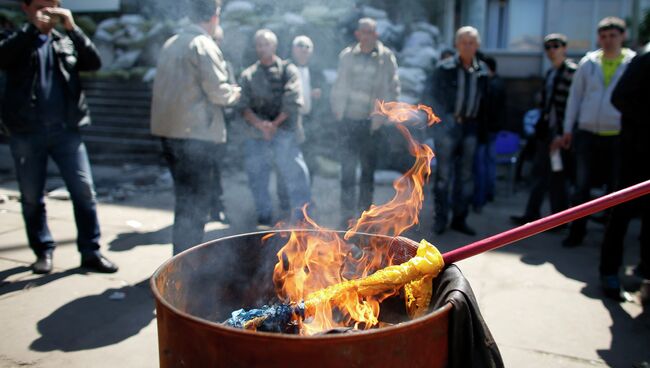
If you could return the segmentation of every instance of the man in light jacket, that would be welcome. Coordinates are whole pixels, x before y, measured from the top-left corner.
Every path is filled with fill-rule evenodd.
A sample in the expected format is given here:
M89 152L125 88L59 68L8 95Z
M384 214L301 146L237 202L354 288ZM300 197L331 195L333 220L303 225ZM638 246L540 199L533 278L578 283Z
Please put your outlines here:
M601 49L589 53L582 59L574 76L570 91L565 114L563 144L565 148L573 146L576 157L576 183L571 205L579 205L589 200L591 184L596 170L603 172L607 182L607 191L611 192L616 185L616 180L620 163L620 144L621 114L610 102L612 92L630 62L635 55L634 51L622 47L625 39L625 23L622 19L614 17L606 17L598 24L598 38ZM564 247L574 247L581 244L586 233L586 218L571 222L569 235L563 242Z
M375 20L368 18L363 18L359 20L355 36L359 42L355 45L345 49L340 53L337 77L331 93L331 105L335 119L341 123L343 143L341 149L341 208L344 222L368 208L372 202L374 190L374 174L377 158L377 130L381 124L383 118L376 116L371 117L376 100L394 101L399 97L400 89L396 59L392 51L383 45L378 39ZM356 200L355 189L356 166L360 160L361 166L361 179L358 200Z
M240 96L240 87L228 83L226 64L220 50L212 38L219 20L220 1L210 0L195 0L190 3L190 19L193 23L184 27L178 34L167 40L160 55L153 90L151 126L153 135L161 137L163 153L168 164L174 181L175 195L175 217L173 229L173 252L177 254L202 242L204 228L210 208L210 195L212 175L208 172L213 164L212 156L222 154L226 136L223 108L237 103Z

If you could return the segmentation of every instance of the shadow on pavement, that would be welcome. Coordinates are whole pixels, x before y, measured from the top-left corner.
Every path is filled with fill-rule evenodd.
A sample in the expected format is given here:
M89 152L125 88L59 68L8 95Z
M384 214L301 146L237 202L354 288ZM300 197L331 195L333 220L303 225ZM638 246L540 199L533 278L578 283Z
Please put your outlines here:
M109 250L119 252L130 250L138 246L149 245L170 244L172 237L172 225L150 232L130 232L118 234L116 238L109 243Z
M153 298L149 288L149 279L145 279L137 284L115 289L108 289L100 294L82 297L62 306L37 323L37 329L41 336L30 345L30 349L41 352L47 352L57 350L66 352L86 350L115 344L137 334L155 319ZM124 299L110 300L110 296L118 296L119 293L124 293Z
M2 282L8 277L12 275L29 271L31 268L27 266L18 266L13 268L1 271L0 272L0 283L0 287L6 283Z
M612 320L612 324L610 327L612 338L610 348L606 350L602 349L597 351L600 357L611 367L636 367L634 368L650 367L650 351L647 346L650 346L650 338L648 338L648 332L650 329L650 311L647 306L644 308L643 313L634 318L626 311L622 307L619 303L608 300L603 300L603 304L610 313Z
M0 296L13 292L35 287L39 287L54 281L73 275L83 273L82 269L76 268L61 272L51 273L43 276L10 282L6 282L2 281L0 284ZM30 271L31 268L24 266L20 266L0 272L0 281L13 274Z

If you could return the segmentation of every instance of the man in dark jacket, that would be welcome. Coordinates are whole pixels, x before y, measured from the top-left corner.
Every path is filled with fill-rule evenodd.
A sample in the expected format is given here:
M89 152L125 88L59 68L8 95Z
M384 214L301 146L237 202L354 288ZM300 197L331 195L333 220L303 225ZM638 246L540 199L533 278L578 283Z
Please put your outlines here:
M483 206L494 198L496 182L496 155L495 146L497 132L505 126L506 106L506 89L504 81L497 73L497 61L492 57L484 55L483 60L488 68L488 83L486 100L485 105L485 123L481 128L477 135L478 143L476 150L474 164L474 196L473 201L474 209L477 213L481 212Z
M650 156L650 125L647 117L650 104L650 42L640 54L632 60L613 92L611 102L622 113L621 146L621 168L619 182L621 189L650 179L650 165L643 161ZM640 212L642 221L641 236L641 261L635 270L635 274L645 279L650 279L650 198L646 196L625 204L615 207L607 225L601 249L600 269L601 285L606 296L619 300L627 299L620 282L618 275L623 259L623 248L625 234L630 220L634 215Z
M476 55L480 42L480 36L475 28L467 26L457 30L455 43L459 55L441 61L437 66L434 73L431 93L434 101L434 111L442 118L442 123L435 125L432 129L435 142L437 166L434 185L435 215L434 233L441 234L446 230L450 206L449 195L453 179L452 218L450 228L468 235L475 235L475 231L467 225L466 219L473 192L473 162L477 141L477 134L485 123L485 97L487 93L488 75L488 67Z
M561 148L561 138L564 134L563 125L565 108L573 76L577 68L576 64L566 57L567 38L563 34L548 34L544 40L544 47L546 55L553 66L546 73L545 81L542 91L542 115L535 127L535 136L536 146L533 167L533 183L525 211L523 216L512 216L510 220L519 225L539 219L542 205L547 191L549 195L551 212L555 213L568 208L567 169L566 151Z
M97 217L95 194L87 152L79 132L79 127L90 123L87 105L81 89L78 71L95 70L101 66L101 61L93 44L75 24L70 11L59 7L59 0L23 0L22 7L29 20L20 30L0 39L0 68L7 72L7 93L4 105L3 122L10 134L9 142L15 164L21 196L22 209L29 243L38 260L32 265L34 273L49 273L52 269L52 253L56 245L47 226L45 206L43 195L45 184L48 156L55 161L71 195L78 232L77 244L81 257L81 265L94 271L109 273L116 272L118 268L99 252L100 230ZM63 34L53 28L57 25L63 26Z

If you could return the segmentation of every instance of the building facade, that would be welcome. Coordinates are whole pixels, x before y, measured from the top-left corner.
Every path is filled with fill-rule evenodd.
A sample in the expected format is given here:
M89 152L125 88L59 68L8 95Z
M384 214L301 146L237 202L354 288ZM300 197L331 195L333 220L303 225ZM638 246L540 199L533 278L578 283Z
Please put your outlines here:
M639 21L650 6L650 0L440 0L438 7L440 11L437 21L443 31L445 42L449 45L453 44L454 30L463 25L471 25L477 28L482 36L482 50L498 59L501 74L507 77L524 77L541 76L544 70L549 66L542 53L542 41L545 34L558 32L566 34L569 39L568 50L571 57L578 59L588 51L597 48L597 37L596 30L598 21L606 16L618 16L628 21L629 30L628 35L630 44L635 45Z

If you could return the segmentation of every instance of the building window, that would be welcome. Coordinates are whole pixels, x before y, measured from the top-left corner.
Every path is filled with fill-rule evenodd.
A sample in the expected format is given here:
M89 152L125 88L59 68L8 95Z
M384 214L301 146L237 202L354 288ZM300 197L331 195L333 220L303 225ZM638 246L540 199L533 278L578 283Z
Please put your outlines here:
M510 0L508 10L508 48L512 50L523 51L538 51L541 49L543 36L544 2L536 0Z

